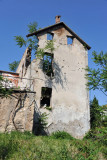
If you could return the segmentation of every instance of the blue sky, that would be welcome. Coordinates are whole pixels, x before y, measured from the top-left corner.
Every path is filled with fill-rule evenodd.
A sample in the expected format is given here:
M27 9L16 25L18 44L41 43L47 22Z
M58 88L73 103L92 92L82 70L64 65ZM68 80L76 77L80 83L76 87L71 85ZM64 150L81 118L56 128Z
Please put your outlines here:
M37 25L42 28L51 25L55 23L55 16L57 15L61 15L61 21L63 21L75 32L85 41L92 47L90 51L89 52L89 66L94 68L94 64L91 59L92 57L92 51L97 51L98 53L103 50L105 52L107 52L107 0L0 0L0 70L5 70L9 71L8 64L14 61L15 60L20 60L25 49L26 48L20 48L19 49L14 40L14 36L17 35L22 35L24 38L27 34L27 24L28 24L35 21L39 24ZM93 98L94 94L95 94L98 99L100 104L107 104L107 97L102 94L101 92L95 91L91 91L90 96L91 100Z

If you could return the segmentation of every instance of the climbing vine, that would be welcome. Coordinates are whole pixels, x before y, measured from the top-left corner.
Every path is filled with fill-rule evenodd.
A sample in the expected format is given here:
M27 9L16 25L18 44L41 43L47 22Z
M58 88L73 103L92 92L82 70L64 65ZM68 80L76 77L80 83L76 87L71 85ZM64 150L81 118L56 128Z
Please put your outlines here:
M49 51L47 52L53 53L53 52L55 49L54 45L54 41L52 40L48 41L47 40L45 47L43 48L38 48L36 54L36 58L41 59L39 58L43 58L47 50Z
M53 77L54 76L53 69L53 51L55 50L54 45L54 41L52 40L48 41L47 40L46 46L43 48L38 48L37 50L36 57L37 59L41 59L42 60L43 68L43 72L46 73L47 76L49 76Z

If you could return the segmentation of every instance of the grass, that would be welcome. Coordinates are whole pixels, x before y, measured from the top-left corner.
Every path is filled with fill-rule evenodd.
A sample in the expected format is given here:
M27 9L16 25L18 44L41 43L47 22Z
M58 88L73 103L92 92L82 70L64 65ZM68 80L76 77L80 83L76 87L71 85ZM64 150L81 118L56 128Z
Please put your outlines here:
M106 144L107 146L106 128L102 127L104 128L96 128L96 130L92 131L89 132L83 140L79 140L72 137L67 133L65 132L58 132L54 133L50 136L36 136L28 132L21 133L19 132L11 132L10 134L6 133L4 133L0 134L0 160L106 160L107 156L106 157L107 149Z

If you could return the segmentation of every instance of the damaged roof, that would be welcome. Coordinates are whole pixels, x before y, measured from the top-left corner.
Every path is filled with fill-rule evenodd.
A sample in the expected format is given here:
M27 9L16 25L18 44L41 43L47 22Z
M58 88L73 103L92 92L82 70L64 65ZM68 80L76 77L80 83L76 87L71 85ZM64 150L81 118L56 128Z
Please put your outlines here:
M92 48L83 40L74 32L63 22L58 22L60 23L57 23L53 25L46 27L42 29L39 29L38 31L31 33L25 36L28 37L33 36L33 35L37 36L39 34L44 31L47 31L47 33L49 29L50 30L51 28L51 30L55 27L62 25L63 26L76 38L84 45L85 45L88 50Z
M0 73L4 73L16 75L19 75L19 73L7 71L1 70L0 69Z

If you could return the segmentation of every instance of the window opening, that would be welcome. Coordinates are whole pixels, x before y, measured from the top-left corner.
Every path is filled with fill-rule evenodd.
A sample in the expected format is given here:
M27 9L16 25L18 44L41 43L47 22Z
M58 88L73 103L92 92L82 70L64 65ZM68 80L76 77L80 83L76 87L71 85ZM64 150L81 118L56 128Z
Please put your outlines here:
M48 33L47 36L47 40L53 40L53 34L52 33Z
M67 36L67 44L70 45L73 43L73 37Z
M22 72L21 79L23 77L24 65L23 63L22 68Z
M45 53L43 59L43 71L47 76L52 77L54 76L53 69L53 54L47 53Z
M41 90L41 96L40 105L41 107L45 106L46 107L50 107L50 104L52 92L52 88L44 87L42 87Z

